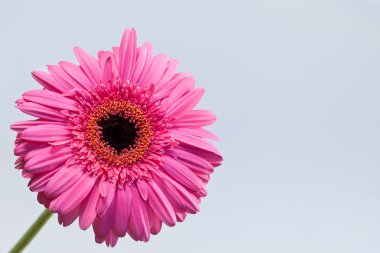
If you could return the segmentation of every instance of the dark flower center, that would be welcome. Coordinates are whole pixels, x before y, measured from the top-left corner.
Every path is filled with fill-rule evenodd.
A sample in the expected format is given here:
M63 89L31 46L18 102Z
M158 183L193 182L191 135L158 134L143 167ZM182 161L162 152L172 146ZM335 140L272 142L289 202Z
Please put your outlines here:
M97 124L101 129L102 135L101 140L103 140L110 146L116 150L119 154L125 149L129 150L133 148L136 142L138 135L138 128L134 122L128 117L124 117L119 115L114 115L110 114L107 118L103 118L98 121Z
M149 119L144 111L138 106L127 101L119 100L108 100L93 109L89 115L86 124L85 136L88 147L93 151L96 158L116 166L129 166L134 164L145 156L151 145L154 135Z

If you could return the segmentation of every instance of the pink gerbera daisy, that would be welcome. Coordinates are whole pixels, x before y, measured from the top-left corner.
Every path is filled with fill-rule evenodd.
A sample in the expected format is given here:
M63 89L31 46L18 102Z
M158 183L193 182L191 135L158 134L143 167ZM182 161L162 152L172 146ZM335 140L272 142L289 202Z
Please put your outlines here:
M16 168L21 169L24 177L30 178L29 186L31 190L38 193L38 201L51 211L58 213L58 221L64 226L71 225L79 216L79 227L85 230L92 225L96 242L114 246L119 238L128 234L135 240L149 241L150 234L158 234L163 223L171 227L184 220L187 213L198 213L201 197L207 196L206 185L214 168L222 163L222 156L207 139L218 140L216 136L202 127L215 123L215 117L210 111L193 109L203 95L203 88L195 88L195 82L190 73L177 73L178 61L168 58L165 54L153 55L151 45L147 42L136 48L136 34L134 29L127 29L122 38L120 47L114 47L112 51L99 51L97 60L78 47L73 49L80 66L64 60L48 67L49 73L38 71L31 73L36 81L44 87L40 90L34 90L24 93L22 98L16 101L18 110L38 118L13 124L11 128L17 132L15 153L17 157Z

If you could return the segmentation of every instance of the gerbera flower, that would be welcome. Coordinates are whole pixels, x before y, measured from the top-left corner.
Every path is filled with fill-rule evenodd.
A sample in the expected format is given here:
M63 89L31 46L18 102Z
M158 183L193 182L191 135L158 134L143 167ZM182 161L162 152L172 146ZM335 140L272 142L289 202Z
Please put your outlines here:
M38 201L51 211L58 213L58 222L67 227L79 217L79 227L85 230L92 225L96 242L114 246L119 238L128 234L135 240L149 241L150 234L158 234L163 223L171 227L184 220L187 213L193 214L199 211L200 198L206 196L206 185L215 167L221 164L222 156L207 139L218 140L216 136L202 127L215 123L215 117L210 111L193 109L204 93L203 88L195 88L194 78L188 73L177 73L178 61L168 58L165 54L153 55L151 45L147 42L136 48L136 34L134 29L127 29L122 38L120 47L113 47L113 51L99 51L97 60L78 47L73 49L80 66L64 60L48 67L48 73L36 71L31 74L44 89L27 91L16 103L18 109L38 119L14 123L11 128L17 132L15 153L17 157L16 168L21 169L24 177L30 178L29 185L31 190L38 193Z

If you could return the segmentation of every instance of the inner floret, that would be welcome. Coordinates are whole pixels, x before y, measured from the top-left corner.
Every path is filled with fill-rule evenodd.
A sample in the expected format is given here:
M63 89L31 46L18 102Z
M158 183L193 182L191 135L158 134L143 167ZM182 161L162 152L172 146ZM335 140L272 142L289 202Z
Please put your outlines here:
M86 137L87 143L96 156L110 165L132 165L145 156L153 140L153 133L150 121L145 112L139 106L123 100L109 100L97 106L90 114L86 126Z

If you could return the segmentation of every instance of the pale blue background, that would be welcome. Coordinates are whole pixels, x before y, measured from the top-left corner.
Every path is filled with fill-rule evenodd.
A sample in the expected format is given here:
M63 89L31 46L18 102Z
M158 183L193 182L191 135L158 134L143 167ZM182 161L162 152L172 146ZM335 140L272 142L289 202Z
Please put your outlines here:
M1 167L0 182L0 252L6 252L43 209L35 200L36 195L28 190L27 183L13 167L14 158L12 152L15 134L9 130L9 123L27 118L14 108L14 102L24 91L38 87L31 77L30 72L63 59L74 60L71 48L78 44L94 55L98 49L107 49L118 44L124 28L133 26L137 29L140 43L148 39L155 47L155 52L165 52L181 61L181 70L193 72L199 84L207 88L201 107L213 110L220 119L212 129L224 140L219 146L225 157L224 165L216 170L209 185L209 195L201 204L201 212L173 228L165 228L147 244L135 242L128 238L121 239L115 249L111 250L94 242L92 231L81 231L76 224L67 228L60 227L54 217L25 252L174 252L256 252L261 253L380 252L380 3L373 0L330 0L288 1L284 0L214 1L11 1L0 0L0 99L1 113L0 136Z

